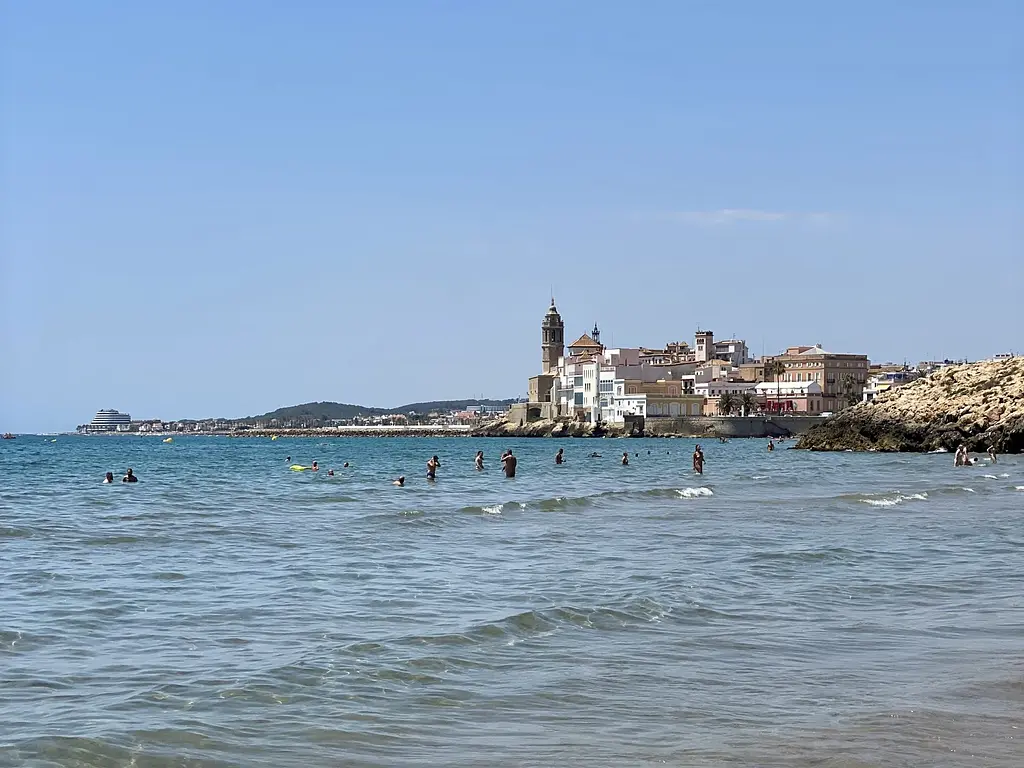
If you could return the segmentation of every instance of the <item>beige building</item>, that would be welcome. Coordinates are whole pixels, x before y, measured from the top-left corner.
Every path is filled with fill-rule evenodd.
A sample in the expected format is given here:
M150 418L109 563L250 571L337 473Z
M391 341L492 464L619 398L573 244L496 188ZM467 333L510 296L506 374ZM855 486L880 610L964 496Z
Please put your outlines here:
M636 379L626 379L616 383L616 404L624 415L640 415L650 418L693 416L703 415L704 397L686 391L684 382L679 380L671 380L644 381Z
M816 382L821 388L821 406L819 411L834 411L859 399L868 377L869 361L866 355L834 353L824 350L820 345L789 347L784 354L765 359L766 366L778 361L786 368L778 380L785 383ZM765 380L774 382L776 378L772 376ZM771 406L770 400L766 405Z

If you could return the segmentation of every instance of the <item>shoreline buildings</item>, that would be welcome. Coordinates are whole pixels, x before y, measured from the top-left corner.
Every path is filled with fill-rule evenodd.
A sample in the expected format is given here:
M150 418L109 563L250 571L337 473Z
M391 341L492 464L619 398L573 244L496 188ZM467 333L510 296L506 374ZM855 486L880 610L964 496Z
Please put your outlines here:
M564 323L553 299L541 324L541 373L529 378L527 402L515 407L509 418L523 422L563 418L592 423L625 424L630 420L759 413L790 413L814 416L860 400L868 378L869 362L866 355L831 353L819 345L790 347L782 354L754 360L744 339L715 340L711 330L697 329L693 346L684 341L667 342L663 347L610 348L602 343L598 324L565 346Z

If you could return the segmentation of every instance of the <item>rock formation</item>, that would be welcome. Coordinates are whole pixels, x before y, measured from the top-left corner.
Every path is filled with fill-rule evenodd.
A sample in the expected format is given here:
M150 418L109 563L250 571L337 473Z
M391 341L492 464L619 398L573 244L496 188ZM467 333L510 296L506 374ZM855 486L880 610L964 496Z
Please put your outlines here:
M1024 451L1024 356L1005 359L945 367L927 377L878 395L873 402L858 404L806 432L796 447L817 450L927 451L943 449L952 451L962 443L975 452L986 451L990 446L1000 453L1019 453Z
M626 432L622 427L607 425L594 426L588 423L565 420L550 420L544 419L523 424L506 421L491 422L472 429L471 436L478 437L553 437L557 438L621 436Z

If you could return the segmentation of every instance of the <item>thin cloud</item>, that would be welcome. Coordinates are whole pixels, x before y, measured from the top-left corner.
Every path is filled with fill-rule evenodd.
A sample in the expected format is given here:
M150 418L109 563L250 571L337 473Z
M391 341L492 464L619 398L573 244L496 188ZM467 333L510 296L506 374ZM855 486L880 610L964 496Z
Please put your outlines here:
M832 217L827 213L815 213L772 211L756 209L745 209L727 208L707 211L679 211L660 214L658 218L692 224L708 226L719 226L749 222L759 223L792 222L803 222L819 224L826 223Z

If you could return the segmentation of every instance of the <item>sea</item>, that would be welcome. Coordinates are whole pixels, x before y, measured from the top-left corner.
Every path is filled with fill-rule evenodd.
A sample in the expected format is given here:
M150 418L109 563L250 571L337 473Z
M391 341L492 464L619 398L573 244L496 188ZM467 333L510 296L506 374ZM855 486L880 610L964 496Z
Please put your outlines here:
M702 477L692 470L693 440L559 440L174 437L21 436L0 445L0 766L826 766L974 766L1018 768L1024 764L1024 456L955 469L951 454L809 453L759 440L702 441L707 464ZM505 479L497 459L509 447L519 459L517 477ZM425 463L435 453L442 463L435 483L425 480ZM485 451L485 471L474 471L475 451ZM118 482L129 466L140 482ZM316 460L321 471L293 471ZM567 463L553 464L559 446Z

